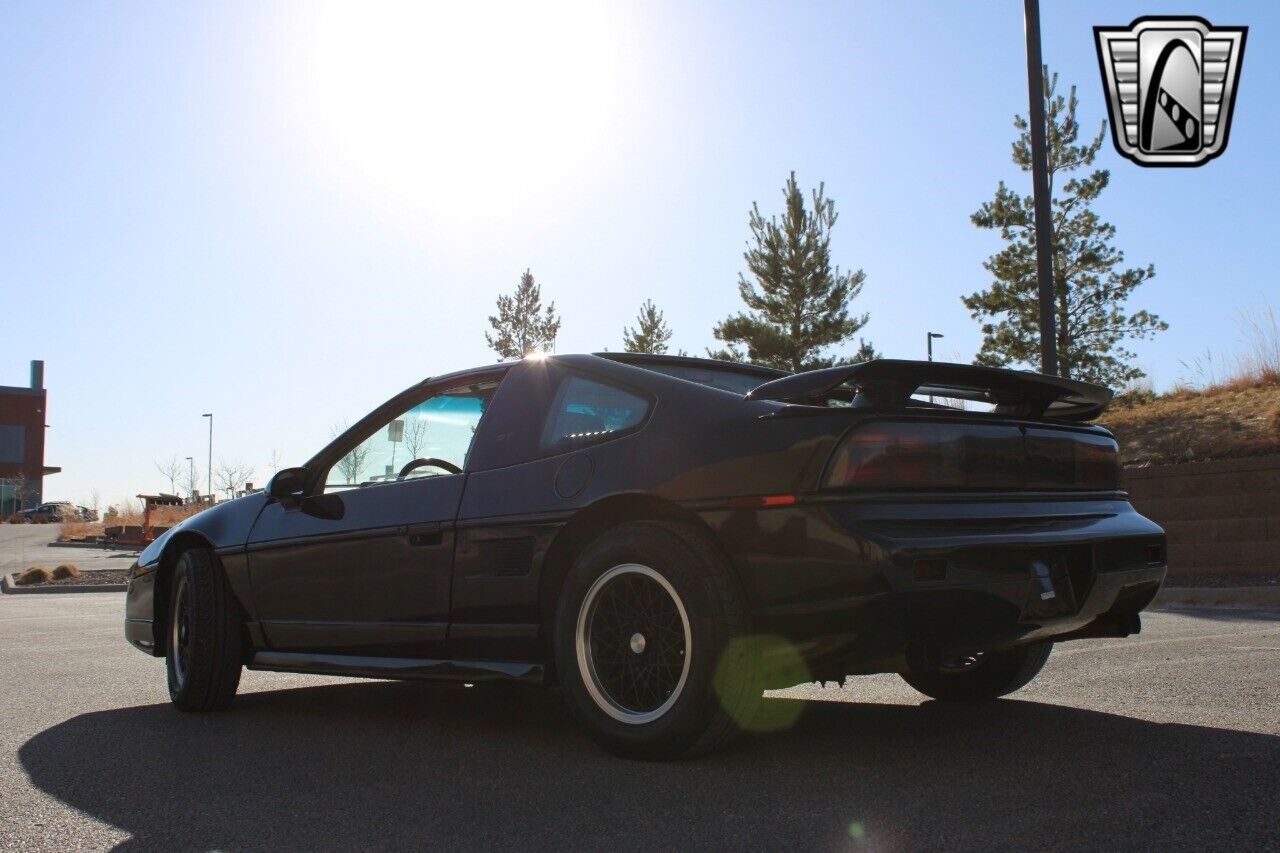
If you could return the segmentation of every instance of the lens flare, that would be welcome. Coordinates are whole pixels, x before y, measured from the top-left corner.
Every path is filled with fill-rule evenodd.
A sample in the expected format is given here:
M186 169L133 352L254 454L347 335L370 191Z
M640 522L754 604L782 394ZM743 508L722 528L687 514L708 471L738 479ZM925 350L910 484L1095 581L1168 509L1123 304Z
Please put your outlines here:
M778 731L792 727L803 711L806 703L797 700L744 695L743 690L752 684L757 691L764 684L788 686L812 681L808 668L796 647L784 638L774 635L760 634L735 638L729 642L717 665L713 683L721 704L742 730L759 733Z

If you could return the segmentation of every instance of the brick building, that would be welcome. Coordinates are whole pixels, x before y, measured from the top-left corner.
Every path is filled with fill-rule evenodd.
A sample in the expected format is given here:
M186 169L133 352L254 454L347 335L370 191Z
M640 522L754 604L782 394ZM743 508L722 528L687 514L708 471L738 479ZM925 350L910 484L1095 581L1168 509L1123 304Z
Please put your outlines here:
M44 452L47 396L43 381L43 361L33 360L30 367L30 382L28 387L0 386L0 514L9 514L24 508L34 507L43 501L43 477L62 469L44 465Z

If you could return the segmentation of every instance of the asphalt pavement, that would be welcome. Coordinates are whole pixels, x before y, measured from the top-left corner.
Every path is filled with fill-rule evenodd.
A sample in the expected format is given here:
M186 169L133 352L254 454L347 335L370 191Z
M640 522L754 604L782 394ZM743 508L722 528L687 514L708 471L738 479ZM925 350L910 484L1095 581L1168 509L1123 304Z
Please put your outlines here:
M0 528L0 574L17 573L35 565L42 565L51 569L60 564L70 563L85 571L127 568L136 556L136 551L116 550L52 545L60 531L60 524L2 524Z
M162 665L122 641L120 593L0 597L0 849L510 849L797 848L826 850L1243 848L1280 847L1280 612L1194 611L1148 613L1143 635L1123 640L1086 641L1059 646L1039 679L1013 698L978 706L951 707L926 701L891 675L853 679L845 686L792 688L773 699L798 713L787 729L744 739L724 753L688 763L660 764L621 760L602 753L572 721L556 690L512 686L472 688L246 672L235 709L207 716L181 714L168 707Z

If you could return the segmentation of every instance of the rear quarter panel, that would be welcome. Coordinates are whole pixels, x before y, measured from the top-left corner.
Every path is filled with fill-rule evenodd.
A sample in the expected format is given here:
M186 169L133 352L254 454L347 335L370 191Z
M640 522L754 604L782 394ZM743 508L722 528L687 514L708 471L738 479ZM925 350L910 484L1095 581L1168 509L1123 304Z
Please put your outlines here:
M539 620L539 587L545 556L563 525L578 512L614 496L643 494L686 506L691 503L722 504L736 496L789 493L814 487L838 435L848 426L848 417L774 418L782 403L745 401L743 397L591 356L556 358L556 364L529 361L513 369L506 382L522 382L526 371L575 370L640 391L652 398L652 408L641 430L569 453L506 464L478 451L460 505L452 603L451 638L482 631L484 625L528 625L533 633ZM510 433L516 420L522 429L539 430L547 409L524 398L518 411L505 409L516 397L504 398L500 388L477 435L477 444ZM516 563L508 570L500 565L502 554L527 553L523 572Z

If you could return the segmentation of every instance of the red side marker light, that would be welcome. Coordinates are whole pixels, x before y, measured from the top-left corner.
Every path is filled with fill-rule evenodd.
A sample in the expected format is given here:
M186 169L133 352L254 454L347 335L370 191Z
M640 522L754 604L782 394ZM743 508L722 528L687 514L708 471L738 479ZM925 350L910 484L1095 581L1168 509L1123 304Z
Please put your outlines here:
M798 498L794 495L773 495L770 496L746 497L734 498L729 501L730 508L748 508L782 506L794 505Z

